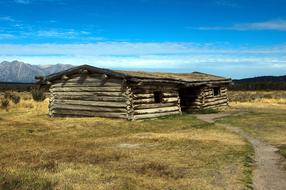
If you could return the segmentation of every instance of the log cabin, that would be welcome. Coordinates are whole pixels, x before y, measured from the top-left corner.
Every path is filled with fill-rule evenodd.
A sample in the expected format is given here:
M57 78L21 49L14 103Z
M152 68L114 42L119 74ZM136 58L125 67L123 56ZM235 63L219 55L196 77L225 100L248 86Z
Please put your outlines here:
M103 117L122 118L130 120L137 120L184 113L185 112L207 109L220 109L228 106L227 86L231 83L231 79L198 72L188 73L166 73L152 72L130 71L122 71L99 68L87 65L83 65L44 77L36 77L41 85L48 85L50 90L49 107L49 115L52 117Z

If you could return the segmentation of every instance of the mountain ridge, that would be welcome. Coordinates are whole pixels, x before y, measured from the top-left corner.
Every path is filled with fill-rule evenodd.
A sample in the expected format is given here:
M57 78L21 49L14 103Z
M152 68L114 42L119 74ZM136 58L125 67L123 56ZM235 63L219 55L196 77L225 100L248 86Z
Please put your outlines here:
M65 64L45 65L34 65L15 60L15 61L8 62L10 61L4 61L0 63L0 73L1 73L0 77L0 81L3 82L11 82L28 83L35 82L35 76L43 75L41 76L43 76L58 72L74 67L73 65Z

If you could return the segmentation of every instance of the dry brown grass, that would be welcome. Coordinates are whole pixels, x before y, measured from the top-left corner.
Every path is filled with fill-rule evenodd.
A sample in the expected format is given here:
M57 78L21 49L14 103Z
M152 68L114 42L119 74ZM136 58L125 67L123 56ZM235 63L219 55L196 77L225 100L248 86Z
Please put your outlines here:
M286 104L279 104L274 101L260 101L258 102L236 102L230 104L233 109L239 110L245 113L241 115L228 117L221 120L221 122L233 124L231 125L235 126L240 127L244 129L244 130L261 139L276 146L281 154L286 157Z
M286 91L229 91L228 94L229 94L229 98L231 102L243 102L260 103L279 104L286 104Z
M249 168L245 164L246 159L252 151L248 143L237 135L229 132L223 128L197 120L190 115L176 116L152 120L130 122L126 120L98 118L60 118L54 119L47 116L48 99L41 103L37 103L28 98L22 96L22 100L19 104L11 106L9 112L0 110L0 189L110 189L122 190L131 189L235 189L244 189L248 179L245 173Z

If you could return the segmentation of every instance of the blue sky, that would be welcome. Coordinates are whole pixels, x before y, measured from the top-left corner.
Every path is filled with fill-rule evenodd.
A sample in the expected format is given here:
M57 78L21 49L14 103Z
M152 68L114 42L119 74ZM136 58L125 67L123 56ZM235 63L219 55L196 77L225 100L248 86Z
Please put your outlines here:
M79 65L84 64L117 69L123 69L170 72L186 72L199 71L237 78L265 75L286 75L286 0L150 0L12 0L0 0L0 61L6 60L11 61L16 59L33 64L54 64L59 63Z

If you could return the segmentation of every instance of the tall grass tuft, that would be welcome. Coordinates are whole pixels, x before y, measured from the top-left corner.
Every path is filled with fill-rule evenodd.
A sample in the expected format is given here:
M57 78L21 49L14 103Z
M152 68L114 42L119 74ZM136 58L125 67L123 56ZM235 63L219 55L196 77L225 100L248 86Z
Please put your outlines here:
M6 110L7 111L8 111L10 100L6 98L2 98L4 99L1 99L1 108Z
M31 89L31 92L33 100L37 102L41 102L45 100L46 99L45 90L43 88L37 87L35 87Z
M13 94L12 96L11 94L10 100L15 104L16 104L20 103L21 97L17 95Z

